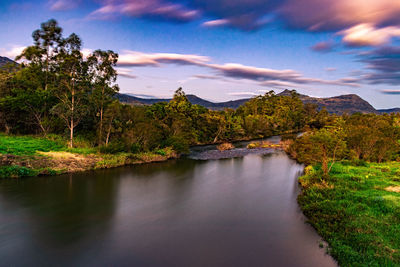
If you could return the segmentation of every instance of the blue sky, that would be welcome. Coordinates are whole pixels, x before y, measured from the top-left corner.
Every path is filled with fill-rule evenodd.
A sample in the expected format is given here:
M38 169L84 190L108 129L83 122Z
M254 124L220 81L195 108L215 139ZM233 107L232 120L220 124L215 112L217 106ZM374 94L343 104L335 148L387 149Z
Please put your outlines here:
M40 23L55 18L63 28L65 36L75 31L83 40L86 52L96 49L111 49L120 54L118 82L123 93L141 94L168 98L181 85L185 91L213 101L220 101L250 97L270 90L295 89L301 93L322 97L351 93L359 94L377 108L399 107L400 63L400 2L391 0L228 0L37 0L24 1L1 1L0 10L0 55L13 57L25 47L32 44L31 32L40 27Z

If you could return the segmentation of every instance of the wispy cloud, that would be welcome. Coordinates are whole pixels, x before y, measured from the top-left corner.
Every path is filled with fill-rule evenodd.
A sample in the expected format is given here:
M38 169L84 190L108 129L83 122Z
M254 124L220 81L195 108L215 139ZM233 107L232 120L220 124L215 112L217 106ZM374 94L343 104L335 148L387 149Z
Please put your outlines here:
M109 19L118 16L124 16L142 18L146 18L160 20L159 19L176 22L187 22L199 18L200 14L198 10L188 8L181 4L173 2L169 2L162 0L111 0L106 2L106 4L100 8L92 12L88 17L92 19Z
M256 30L274 21L278 21L287 28L312 32L331 32L341 35L345 44L353 46L374 46L388 43L394 37L399 36L400 20L400 1L394 0L296 0L253 0L249 1L225 0L107 0L96 10L89 15L89 19L109 19L123 16L175 22L190 22L196 20L206 20L201 24L206 27L231 27L247 31ZM75 5L77 0L58 0L53 3L53 10L63 10ZM315 51L329 51L329 43L321 43L314 46Z
M52 0L50 1L49 2L50 10L55 11L65 11L74 9L78 7L81 1L79 0Z
M128 68L116 68L117 72L118 75L126 78L132 79L136 79L137 77L136 75L132 74L132 70Z
M360 61L366 64L366 68L370 71L363 74L363 78L369 82L373 84L383 84L400 85L400 46L397 47L393 46L386 46L359 55Z
M227 94L231 96L247 97L251 97L260 95L260 93L248 92L231 92Z
M340 32L339 34L343 35L343 41L346 45L358 47L356 46L378 46L386 44L390 42L393 37L400 37L400 27L396 27L390 26L389 27L377 28L371 24L360 24Z
M210 60L208 57L196 55L179 54L169 53L145 53L134 51L124 50L119 56L118 66L131 66L129 67L137 66L159 66L164 63L167 64L194 65L200 65L209 62Z
M379 91L384 94L393 95L400 95L400 90L394 90L387 89Z
M277 70L244 65L235 63L217 64L210 63L211 59L205 56L186 54L162 53L145 53L134 51L125 51L120 55L118 65L120 66L127 67L154 66L158 67L162 64L169 64L192 65L209 69L216 72L217 76L238 79L244 79L266 84L286 85L295 84L319 84L358 87L356 78L344 78L336 80L326 80L315 78L309 78L294 70ZM206 79L210 77L202 77Z
M325 42L320 42L316 44L311 47L312 50L318 52L325 53L333 51L335 44L333 42L329 41Z

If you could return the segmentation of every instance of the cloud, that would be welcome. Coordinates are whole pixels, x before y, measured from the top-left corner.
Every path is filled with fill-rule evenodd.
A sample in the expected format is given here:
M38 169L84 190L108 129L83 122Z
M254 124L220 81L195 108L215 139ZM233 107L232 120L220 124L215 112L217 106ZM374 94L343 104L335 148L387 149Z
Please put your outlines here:
M337 68L332 67L328 67L324 69L326 70L324 71L331 72L337 71Z
M315 84L336 85L345 86L358 87L357 80L354 78L345 78L337 80L326 80L314 78L309 78L305 77L297 71L291 70L276 70L265 68L261 68L232 63L222 65L214 64L206 64L207 67L218 71L222 75L228 77L239 79L239 78L253 80L261 82L269 82L273 81L286 82L297 84Z
M230 24L230 21L227 19L215 19L217 20L212 20L204 22L202 25L206 27L218 27L225 26Z
M21 54L26 47L24 46L13 45L6 48L0 48L0 55L3 56L7 57L11 59L15 59L15 57Z
M390 42L393 37L400 37L400 27L396 27L390 26L389 27L377 28L371 24L360 24L338 33L343 35L343 42L348 45L356 47L359 46L377 46L386 44Z
M140 67L149 66L158 67L162 64L168 64L191 65L209 69L215 71L218 76L226 78L232 78L237 80L244 79L266 84L268 83L277 85L306 84L319 84L345 86L358 87L357 80L356 78L344 78L337 80L325 80L321 79L304 77L301 73L293 70L277 70L244 65L235 63L219 64L214 64L210 63L211 59L205 56L186 54L162 53L145 53L127 50L121 53L117 65L121 67ZM211 78L208 76L197 76L197 78Z
M159 20L163 20L175 22L187 22L192 21L200 17L199 11L194 9L190 9L178 3L161 0L111 0L106 2L106 5L92 12L89 16L90 19L101 19L105 20L120 16L124 16L140 18L145 18Z
M318 52L324 53L333 51L334 47L334 44L332 42L328 41L329 42L320 42L311 47L312 50Z
M253 92L231 92L229 93L228 94L228 95L233 96L247 97L251 97L261 95Z
M131 69L127 68L116 68L118 76L120 76L131 79L136 79L137 77L137 76L132 74L131 71Z
M340 33L343 37L343 42L349 46L380 45L390 42L393 37L399 37L398 30L400 26L400 1L395 0L283 0L182 0L107 0L96 10L88 16L92 19L111 19L123 16L175 22L191 22L196 20L203 21L202 26L211 28L220 27L230 27L248 31L256 30L275 21L286 28L312 32L325 32ZM329 45L321 43L313 47L315 51L328 51ZM59 3L70 3L65 0L58 0Z
M118 66L128 66L132 67L137 66L159 66L163 63L171 64L190 65L200 65L205 63L211 60L207 57L203 56L182 54L164 53L155 53L149 54L133 51L125 50L119 55Z
M49 0L50 10L55 11L65 11L74 9L78 7L80 3L80 0L56 0L58 1L51 0L50 2Z
M280 14L285 20L289 26L299 29L305 29L311 31L338 31L350 28L356 25L363 24L371 24L379 27L383 26L396 25L400 24L400 2L392 0L329 0L288 0L280 7Z
M400 90L392 90L389 89L385 90L381 90L380 92L384 94L395 95L400 95Z
M360 61L366 64L366 68L371 71L365 74L364 74L363 78L369 82L373 84L383 84L400 85L400 46L386 46L359 55Z

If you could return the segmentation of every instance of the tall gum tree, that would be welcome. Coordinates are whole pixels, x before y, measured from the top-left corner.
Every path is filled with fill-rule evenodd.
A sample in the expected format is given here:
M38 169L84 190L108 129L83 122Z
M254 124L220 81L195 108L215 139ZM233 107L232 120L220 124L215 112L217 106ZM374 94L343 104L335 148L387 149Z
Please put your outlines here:
M117 54L110 50L106 51L96 50L87 58L89 69L89 73L92 84L91 101L94 105L96 110L96 114L99 118L98 137L98 143L101 145L103 142L104 115L106 107L112 102L112 97L119 91L119 87L115 84L117 76L117 72L114 68L118 60L118 54Z
M90 86L90 81L88 73L88 65L86 61L84 61L81 51L81 47L82 43L80 38L76 34L72 34L64 40L57 59L59 67L58 75L59 85L57 95L59 103L52 108L52 112L64 120L70 132L69 147L73 147L74 131L75 127L79 124L88 110L87 97Z

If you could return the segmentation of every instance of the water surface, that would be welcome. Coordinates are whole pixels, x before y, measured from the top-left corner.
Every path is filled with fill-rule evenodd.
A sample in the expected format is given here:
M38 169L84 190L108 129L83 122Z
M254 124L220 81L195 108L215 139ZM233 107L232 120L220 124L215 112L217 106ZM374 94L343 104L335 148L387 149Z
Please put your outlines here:
M319 247L320 239L314 230L307 224L295 200L299 191L297 179L303 168L281 152L273 152L266 155L249 154L241 158L203 161L188 159L69 175L0 181L0 257L2 266L170 266L334 266L335 262Z

